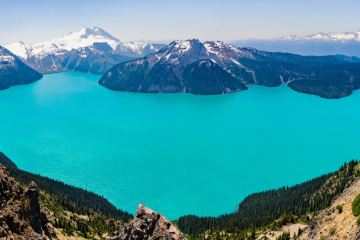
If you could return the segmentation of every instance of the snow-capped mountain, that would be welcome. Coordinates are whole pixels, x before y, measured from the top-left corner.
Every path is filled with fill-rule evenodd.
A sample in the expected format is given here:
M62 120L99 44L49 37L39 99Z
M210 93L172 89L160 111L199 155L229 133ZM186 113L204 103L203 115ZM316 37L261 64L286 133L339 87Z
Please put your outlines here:
M352 32L338 33L329 32L331 33L326 33L320 32L316 34L308 35L304 37L300 37L295 35L280 37L281 38L276 38L273 40L289 40L287 41L296 40L312 40L331 41L347 41L351 40L360 41L360 31L356 31Z
M119 40L103 30L103 29L96 27L84 27L77 32L73 32L63 37L47 42L34 45L34 48L42 48L45 46L52 44L56 45L58 48L68 50L76 49L93 45L93 43L98 42L105 42L114 49L120 42Z
M314 94L324 97L335 98L351 95L352 90L360 88L360 58L348 58L344 56L308 57L284 53L274 53L262 51L252 48L238 48L222 42L206 42L202 43L196 39L175 41L156 53L131 61L118 64L103 75L98 83L112 90L154 93L165 93L186 92L196 94L220 94L245 90L251 85L278 86L285 83L297 91Z
M25 84L33 82L40 79L42 75L26 65L20 59L5 48L0 45L0 89L5 89L15 85Z
M225 60L221 55L219 51L219 47L209 43L207 47L197 39L190 39L192 40L175 41L155 54L150 54L145 57L126 63L118 64L102 77L99 83L111 89L117 90L139 92L158 92L162 93L169 92L187 92L197 94L218 94L243 90L247 89L244 84L217 64L214 62ZM234 55L242 55L242 51L231 46L219 42L218 44L226 48ZM230 64L236 64L231 61Z
M252 47L267 51L286 52L304 55L333 55L340 54L350 56L355 56L360 57L360 31L353 31L355 32L337 33L321 33L323 32L302 37L294 35L271 39L251 39L232 41L231 44L240 47Z
M123 61L126 61L136 57L140 57L150 53L153 53L165 46L160 44L140 43L124 43L119 40L100 28L96 27L85 28L85 27L76 32L73 32L63 37L49 41L35 44L30 46L22 42L10 44L5 47L24 60L27 64L44 73L49 72L71 70L68 68L64 68L63 60L69 57L68 55L72 53L77 53L85 48L89 51L94 50L93 58L92 60L97 66L101 66L98 64L104 63L104 66L100 67L96 67L96 69L103 69L102 71L108 70L104 68ZM103 52L95 47L94 45L100 43L104 43L111 47L111 51ZM80 69L89 69L89 72L94 73L103 73L100 71L93 71L90 69L95 69L90 66L86 68L81 67ZM101 58L98 62L94 57L97 54ZM110 61L104 62L103 59L105 57L99 55L103 55ZM79 57L84 58L84 53ZM76 67L72 69L77 69Z

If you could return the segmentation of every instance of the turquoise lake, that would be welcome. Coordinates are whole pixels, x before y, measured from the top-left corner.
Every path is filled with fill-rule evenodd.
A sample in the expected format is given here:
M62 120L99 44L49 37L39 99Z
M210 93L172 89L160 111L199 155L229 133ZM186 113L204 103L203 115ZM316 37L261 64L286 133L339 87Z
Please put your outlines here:
M46 75L39 81L29 85L17 86L0 92L0 149L22 169L60 180L70 184L90 190L104 196L119 208L135 214L139 201L172 220L187 214L214 216L235 211L238 204L249 194L256 192L302 182L337 169L346 161L360 158L360 91L355 91L353 95L337 100L331 100L295 92L285 85L275 88L254 86L245 91L231 94L210 96L197 96L189 94L145 94L111 91L96 83L101 76L69 72Z

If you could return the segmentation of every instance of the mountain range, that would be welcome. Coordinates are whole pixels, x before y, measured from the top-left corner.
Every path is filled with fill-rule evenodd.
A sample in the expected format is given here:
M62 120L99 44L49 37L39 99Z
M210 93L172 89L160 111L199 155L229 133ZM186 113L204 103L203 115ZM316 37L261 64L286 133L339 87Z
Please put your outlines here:
M253 85L260 85L273 87L285 84L296 91L320 96L326 98L339 98L350 95L353 90L360 88L360 59L356 57L348 57L344 55L318 56L304 56L287 53L260 51L254 48L242 48L218 41L207 41L202 43L198 39L180 40L173 41L168 45L144 43L123 43L100 28L83 28L77 32L73 32L63 37L31 46L21 42L5 46L11 51L6 50L20 67L16 71L23 70L22 78L11 78L14 80L1 80L3 88L18 84L31 82L40 78L38 73L48 73L62 71L71 71L86 72L103 75L98 83L112 90L151 93L169 93L184 92L202 95L221 94L242 91ZM293 36L289 38L282 38L278 41L319 41L333 43L343 43L349 41L360 42L358 32L342 34L319 34L301 38ZM36 70L30 73L25 64ZM7 60L0 63L3 69ZM7 74L11 73L8 67L14 65L7 65Z
M9 88L10 86L31 83L42 78L42 74L41 74L29 67L25 64L16 56L4 47L0 46L0 90Z
M354 89L360 88L360 59L355 57L348 57L340 55L319 57L311 56L303 56L285 53L275 53L262 51L252 48L238 48L220 41L213 42L209 41L201 43L198 39L174 41L156 53L131 61L118 64L111 69L98 82L109 89L124 91L154 93L169 93L184 92L203 95L228 93L246 90L247 86L258 85L273 87L283 84L287 84L296 91L318 95L325 98L340 98L351 94Z
M233 41L229 43L238 47L252 47L266 51L279 52L285 52L303 55L333 55L340 54L350 56L355 56L360 57L360 30L342 33L332 33L334 32L326 33L320 32L316 34L309 35L302 37L294 35L270 39L249 39Z
M16 55L29 66L42 73L48 73L62 71L74 71L87 72L97 74L102 74L111 67L120 62L126 61L155 52L165 46L160 44L129 42L128 43L122 42L102 29L97 27L85 27L76 32L73 32L63 37L30 46L23 42L18 42L4 46Z

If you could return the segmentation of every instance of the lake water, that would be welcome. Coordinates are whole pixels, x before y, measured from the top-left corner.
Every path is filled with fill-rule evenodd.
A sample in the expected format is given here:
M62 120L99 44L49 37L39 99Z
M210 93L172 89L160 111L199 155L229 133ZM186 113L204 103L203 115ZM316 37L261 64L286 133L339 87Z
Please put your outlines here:
M0 150L7 155L22 169L60 180L95 192L106 197L119 208L134 213L140 201L156 211L161 212L171 220L185 214L208 215L214 216L235 211L238 203L250 193L298 183L337 169L346 161L360 157L360 92L356 91L352 96L337 100L331 100L295 92L285 85L277 88L255 86L246 91L226 95L206 96L197 96L189 94L143 94L112 91L98 85L99 76L89 74L68 72L46 75L39 81L29 85L17 86L0 92Z

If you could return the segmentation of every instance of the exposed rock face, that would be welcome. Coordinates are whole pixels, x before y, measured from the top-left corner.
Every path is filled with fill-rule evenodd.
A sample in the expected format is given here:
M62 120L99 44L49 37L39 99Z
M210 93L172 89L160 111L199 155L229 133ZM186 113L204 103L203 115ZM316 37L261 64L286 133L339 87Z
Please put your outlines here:
M16 240L20 239L33 240L42 240L57 239L56 235L52 227L47 223L47 219L45 215L40 212L39 194L36 185L33 181L26 190L22 189L18 183L12 178L0 163L0 239L12 239Z
M136 214L134 218L130 223L126 225L123 233L115 232L113 237L106 238L108 240L141 240L145 239L152 240L185 240L182 233L166 218L160 213L155 212L147 207L140 203L137 210Z
M301 240L314 239L320 239L322 236L326 239L337 239L360 240L360 230L356 223L356 218L353 214L351 208L351 204L354 199L360 192L360 176L352 181L347 184L346 188L342 193L335 197L330 207L319 212L315 214L311 223L307 229L303 233L300 238ZM340 214L336 207L338 205L343 205L343 210Z

